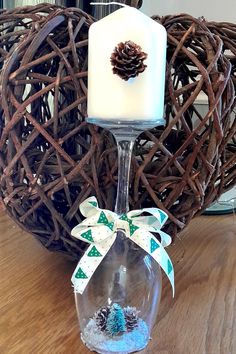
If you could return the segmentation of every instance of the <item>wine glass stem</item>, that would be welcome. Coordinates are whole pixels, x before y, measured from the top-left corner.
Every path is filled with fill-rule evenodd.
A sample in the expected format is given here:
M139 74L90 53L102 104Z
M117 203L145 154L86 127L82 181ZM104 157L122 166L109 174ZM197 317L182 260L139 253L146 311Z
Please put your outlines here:
M116 140L118 149L118 178L117 195L115 208L115 212L120 215L127 213L129 209L129 183L130 169L132 153L133 148L134 144L134 139L125 140L118 136L119 137L115 136Z

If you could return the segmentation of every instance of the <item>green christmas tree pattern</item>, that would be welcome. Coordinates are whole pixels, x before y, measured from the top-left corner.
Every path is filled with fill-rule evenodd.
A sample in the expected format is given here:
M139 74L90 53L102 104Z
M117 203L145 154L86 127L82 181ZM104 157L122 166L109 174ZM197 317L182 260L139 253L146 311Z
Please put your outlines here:
M168 274L170 274L172 272L173 268L173 267L169 259L168 260Z
M104 212L102 211L100 214L98 221L98 224L103 224L108 227L113 231L114 226L114 222L109 222L109 221Z
M103 224L107 225L109 223L107 218L104 212L102 211L100 214L98 221L99 224Z
M160 247L156 241L152 238L151 241L151 248L150 246L151 250L151 254L152 253L157 249Z
M166 218L166 215L161 211L159 211L160 216L161 220L161 224Z
M114 222L110 222L112 223L107 223L107 225L105 226L107 226L113 231L114 226Z
M120 220L129 222L132 221L128 219L127 214L126 216L125 214L121 216L120 219Z
M81 234L81 238L82 237L87 240L91 242L94 242L92 235L92 231L90 230L88 230L88 231Z
M139 228L139 227L134 225L131 223L129 227L130 227L130 236L132 236Z
M90 202L89 202L92 206L97 207L98 206L97 203L98 202L92 201Z
M94 245L90 251L89 250L88 256L91 257L101 257L102 255L97 249Z
M80 279L87 279L88 278L86 274L85 274L81 268L79 268L75 276L75 278Z

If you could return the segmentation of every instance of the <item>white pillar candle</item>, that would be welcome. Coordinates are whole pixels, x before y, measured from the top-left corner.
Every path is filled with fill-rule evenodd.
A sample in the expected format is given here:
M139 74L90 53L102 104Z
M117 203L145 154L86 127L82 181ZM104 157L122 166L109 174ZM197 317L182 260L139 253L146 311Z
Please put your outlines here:
M116 11L95 23L90 27L89 34L89 52L88 75L88 117L101 120L130 121L138 120L149 122L157 121L163 118L166 56L166 47L167 37L165 28L135 8L126 6ZM147 54L147 58L143 62L146 67L144 71L137 76L126 81L116 74L113 73L113 67L111 63L111 56L118 44L130 41L141 47L141 50Z

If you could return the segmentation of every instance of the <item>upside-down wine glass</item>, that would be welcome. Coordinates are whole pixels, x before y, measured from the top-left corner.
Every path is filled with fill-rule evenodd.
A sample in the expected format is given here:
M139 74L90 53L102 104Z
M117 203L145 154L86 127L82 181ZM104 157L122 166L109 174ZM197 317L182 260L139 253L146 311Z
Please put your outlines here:
M149 18L136 9L129 7L124 7L92 25L89 31L89 45L88 116L88 122L109 130L115 137L118 149L118 181L115 211L120 217L128 213L129 207L129 179L132 151L135 140L141 132L164 124L163 116L165 76L166 48L166 32L164 27ZM114 243L92 276L82 295L75 292L75 298L81 333L82 340L89 349L103 354L121 353L126 354L141 350L147 346L157 314L161 295L162 280L159 264L147 253L128 238L123 230L119 229ZM117 73L116 66L111 67L111 60L120 48L125 57L131 52L136 55L135 63L139 66L140 71L129 80L122 80ZM125 315L126 324L119 334L107 333L111 311L115 311L122 328L122 314ZM100 318L96 323L96 316Z

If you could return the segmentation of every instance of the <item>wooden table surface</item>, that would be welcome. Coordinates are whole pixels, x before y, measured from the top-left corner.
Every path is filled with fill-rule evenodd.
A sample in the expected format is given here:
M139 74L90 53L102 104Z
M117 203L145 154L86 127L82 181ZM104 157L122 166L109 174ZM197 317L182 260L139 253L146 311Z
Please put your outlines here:
M206 216L194 219L188 228L182 233L182 241L177 241L169 250L175 265L176 277L176 297L172 299L170 286L165 279L162 300L159 315L153 333L153 338L148 348L141 353L158 354L236 354L236 219L232 216L222 216L214 217ZM2 210L0 214L0 264L1 268L0 293L0 354L89 354L88 350L82 345L79 334L70 277L75 265L60 255L51 253L42 248L38 242L31 236L20 230Z

